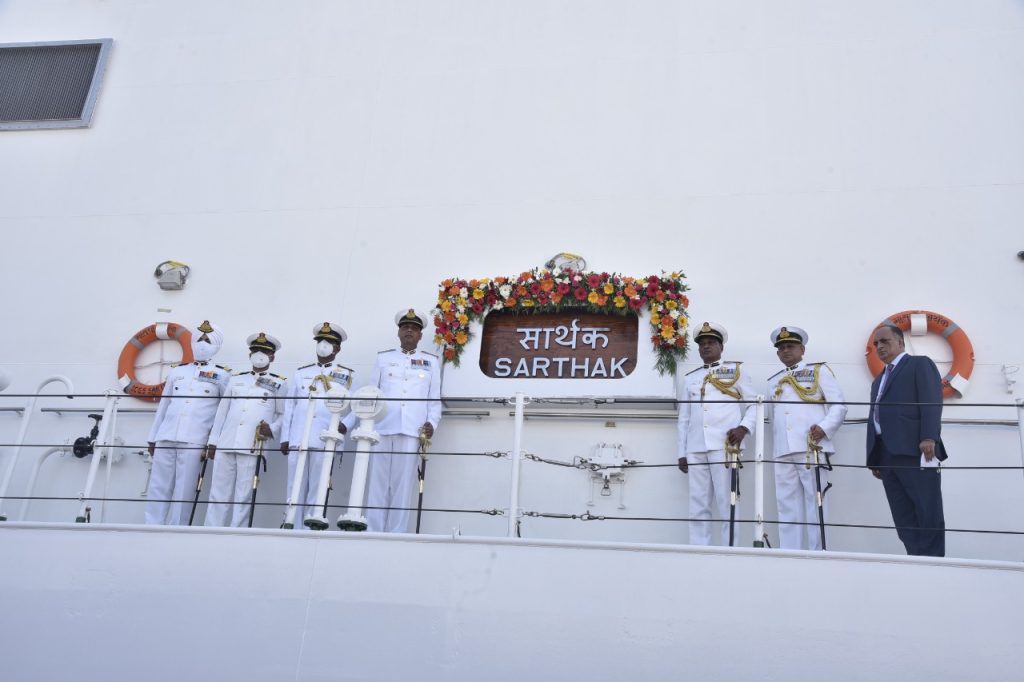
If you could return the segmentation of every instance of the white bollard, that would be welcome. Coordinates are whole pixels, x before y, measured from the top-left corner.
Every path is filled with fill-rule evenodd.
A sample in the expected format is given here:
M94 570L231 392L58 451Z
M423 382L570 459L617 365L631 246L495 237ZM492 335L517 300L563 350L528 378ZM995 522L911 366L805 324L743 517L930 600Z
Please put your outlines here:
M344 436L338 432L341 416L348 412L347 388L335 381L326 393L326 407L332 413L328 428L320 434L320 440L324 442L325 451L319 474L316 496L317 508L308 511L303 525L313 530L326 530L329 526L326 516L326 508L328 491L335 452L339 441L343 440Z
M523 393L515 393L515 410L513 444L511 456L512 460L512 466L510 488L510 497L508 527L507 533L508 537L516 537L521 511L519 507L519 484L520 478L522 433L524 418L525 397Z
M366 483L370 450L371 446L379 443L380 438L375 429L375 422L387 414L387 403L383 400L384 394L379 388L372 386L364 386L354 393L351 403L352 410L360 420L360 425L352 432L352 437L356 442L356 455L347 506L347 511L339 516L336 525L343 531L365 531L367 527L364 508L366 492Z

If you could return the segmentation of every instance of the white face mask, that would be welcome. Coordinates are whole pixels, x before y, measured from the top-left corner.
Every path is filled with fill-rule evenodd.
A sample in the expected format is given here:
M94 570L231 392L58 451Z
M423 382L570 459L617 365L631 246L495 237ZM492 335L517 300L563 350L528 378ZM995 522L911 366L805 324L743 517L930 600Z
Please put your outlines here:
M320 340L316 346L317 357L324 358L334 354L335 348L333 344L325 340Z
M254 368L261 369L268 367L270 363L270 359L268 355L261 351L255 351L250 356L250 360Z
M194 360L200 362L208 361L213 358L216 353L218 348L212 344L204 341L199 341L196 339L192 339L191 344L193 356Z

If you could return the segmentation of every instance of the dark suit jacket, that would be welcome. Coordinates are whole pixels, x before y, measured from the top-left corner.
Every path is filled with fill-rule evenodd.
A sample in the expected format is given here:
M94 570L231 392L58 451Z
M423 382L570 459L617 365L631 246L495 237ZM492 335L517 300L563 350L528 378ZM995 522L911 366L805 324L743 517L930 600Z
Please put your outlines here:
M884 373L875 379L871 388L871 401L875 404L882 433L877 435L870 413L867 426L867 464L872 467L878 464L875 448L880 437L889 453L916 457L920 455L920 442L926 438L936 441L936 454L941 461L948 458L941 440L942 387L940 374L933 361L926 356L905 355L896 366L885 386L881 396L876 395ZM929 405L901 405L895 403L933 403Z

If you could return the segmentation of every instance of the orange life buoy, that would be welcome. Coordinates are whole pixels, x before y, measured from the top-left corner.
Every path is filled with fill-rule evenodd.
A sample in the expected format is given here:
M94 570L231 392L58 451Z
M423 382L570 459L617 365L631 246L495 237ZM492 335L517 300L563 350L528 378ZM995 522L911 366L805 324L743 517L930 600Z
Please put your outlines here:
M117 371L120 384L125 393L144 400L154 402L159 400L164 386L163 382L156 384L144 384L137 381L135 371L135 361L144 347L157 340L176 340L182 348L182 363L192 363L191 332L183 326L175 323L158 323L147 326L135 334L125 345L119 357Z
M906 332L911 330L913 322L925 322L927 331L941 335L950 346L953 352L953 360L951 368L942 380L944 398L961 397L967 388L974 365L974 354L973 347L965 331L945 316L930 311L910 310L895 314L886 319L878 325L891 324ZM867 365L875 378L884 370L884 364L877 354L872 344L873 332L866 345L866 355Z

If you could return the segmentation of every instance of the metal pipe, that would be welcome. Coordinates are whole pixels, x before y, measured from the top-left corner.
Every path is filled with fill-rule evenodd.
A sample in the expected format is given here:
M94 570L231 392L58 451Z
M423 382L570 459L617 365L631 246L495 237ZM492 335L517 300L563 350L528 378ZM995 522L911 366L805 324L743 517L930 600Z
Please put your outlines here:
M109 491L112 472L112 465L114 457L114 443L116 438L117 420L119 411L116 405L111 416L112 422L110 430L110 436L105 455L106 459L106 474L104 484L103 499L101 500L100 517L100 523L105 523L105 510L106 500L109 495ZM96 457L100 456L100 449L95 449L93 456Z
M316 491L316 507L308 510L303 525L313 530L325 530L330 527L326 517L326 511L329 488L337 445L344 437L338 430L342 414L347 411L348 402L345 398L348 391L338 383L326 391L328 398L325 404L331 415L327 429L320 434L320 439L323 443L324 455L318 475ZM312 470L310 470L309 484L312 485Z
M0 486L0 521L7 521L7 516L2 512L3 503L9 487L28 429L33 417L36 401L43 388L54 381L63 383L69 395L74 393L73 384L68 377L61 375L54 375L43 380L39 385L35 394L30 397L26 403L19 432L14 450L10 457L7 468Z
M513 437L513 443L511 455L512 461L509 514L507 536L516 538L520 514L519 499L520 474L522 450L522 435L525 401L523 392L516 392L515 397L515 414Z
M754 517L755 521L753 547L764 547L765 530L764 525L764 432L765 414L764 395L757 395L754 438L755 450L754 471L755 475L754 486Z
M42 465L48 457L55 453L64 451L65 447L54 447L43 452L41 456L38 456L33 464L28 481L27 490L25 494L18 517L20 521L24 521L27 515L32 498L39 471Z
M94 446L93 458L91 462L84 490L79 494L82 501L79 512L75 519L75 523L85 523L88 518L88 509L89 499L95 480L101 458L98 454L104 446L108 446L111 440L110 436L112 416L120 397L108 390L106 393L107 397L101 420L100 431Z

